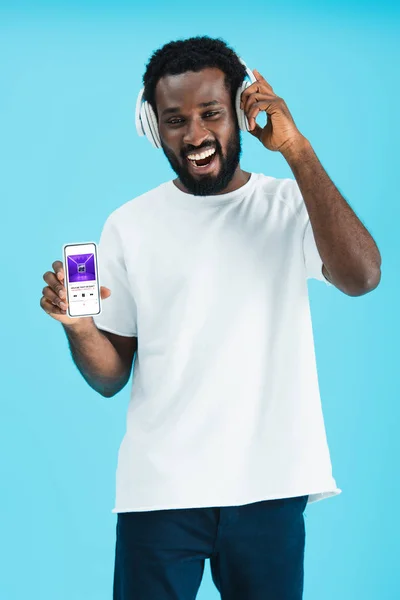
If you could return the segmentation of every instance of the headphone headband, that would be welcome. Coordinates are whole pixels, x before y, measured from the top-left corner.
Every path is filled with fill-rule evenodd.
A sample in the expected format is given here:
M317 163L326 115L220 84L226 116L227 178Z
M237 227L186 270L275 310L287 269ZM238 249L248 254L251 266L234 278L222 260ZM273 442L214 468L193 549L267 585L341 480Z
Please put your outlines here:
M242 63L246 70L246 73L251 83L253 83L257 80L256 79L252 71L251 70L242 58L238 57L239 61Z

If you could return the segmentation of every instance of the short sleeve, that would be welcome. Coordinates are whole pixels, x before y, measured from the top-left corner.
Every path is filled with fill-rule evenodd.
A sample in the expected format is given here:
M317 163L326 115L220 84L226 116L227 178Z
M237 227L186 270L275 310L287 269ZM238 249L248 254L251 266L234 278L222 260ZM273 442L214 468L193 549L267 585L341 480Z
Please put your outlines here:
M102 231L98 247L98 265L100 284L110 289L111 295L102 302L102 312L94 318L95 325L100 329L126 337L137 337L137 313L136 304L130 288L126 265L124 257L122 241L116 224L112 214L107 220Z

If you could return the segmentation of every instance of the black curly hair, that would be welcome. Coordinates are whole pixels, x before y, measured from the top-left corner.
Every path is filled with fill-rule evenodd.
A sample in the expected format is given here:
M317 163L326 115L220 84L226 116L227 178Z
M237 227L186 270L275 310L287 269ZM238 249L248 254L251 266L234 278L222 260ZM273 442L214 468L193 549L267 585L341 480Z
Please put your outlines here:
M166 75L176 75L191 71L198 72L203 69L216 67L225 73L225 87L230 92L233 108L235 104L236 91L245 78L246 70L236 54L222 38L211 38L207 36L197 36L182 40L172 41L155 51L147 63L145 72L143 76L144 92L144 99L148 101L157 115L155 99L155 89L159 79Z

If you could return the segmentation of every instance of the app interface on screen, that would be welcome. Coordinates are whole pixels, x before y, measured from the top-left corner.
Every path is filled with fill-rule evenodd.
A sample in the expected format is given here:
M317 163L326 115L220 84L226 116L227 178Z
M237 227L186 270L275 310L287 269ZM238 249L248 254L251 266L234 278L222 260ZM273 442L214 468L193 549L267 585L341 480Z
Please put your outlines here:
M94 255L94 245L83 248L84 252L78 254L80 246L66 248L66 256L67 265L66 273L69 299L70 311L72 315L78 315L97 314L99 311L99 303L95 253ZM88 250L93 250L93 252L89 252Z

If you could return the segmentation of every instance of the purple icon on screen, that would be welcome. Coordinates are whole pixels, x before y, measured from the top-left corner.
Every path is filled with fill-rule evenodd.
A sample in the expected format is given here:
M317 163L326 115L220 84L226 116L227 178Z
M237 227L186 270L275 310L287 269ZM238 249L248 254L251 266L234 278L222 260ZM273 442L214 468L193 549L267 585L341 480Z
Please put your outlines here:
M72 283L94 280L96 279L95 270L94 254L92 252L91 254L75 255L71 255L67 257L68 263L68 270L69 282Z

